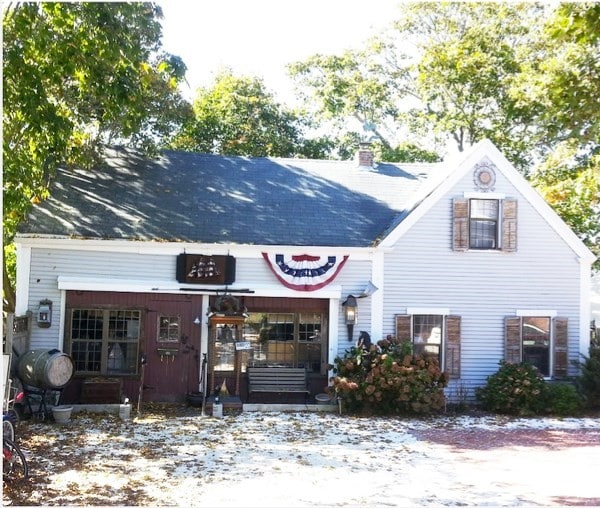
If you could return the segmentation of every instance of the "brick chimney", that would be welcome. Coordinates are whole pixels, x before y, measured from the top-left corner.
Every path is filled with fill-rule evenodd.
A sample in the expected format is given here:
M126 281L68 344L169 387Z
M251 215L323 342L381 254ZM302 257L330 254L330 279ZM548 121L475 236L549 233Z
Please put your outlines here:
M359 145L359 149L356 157L358 166L361 167L374 168L374 156L372 151L370 142L361 142Z

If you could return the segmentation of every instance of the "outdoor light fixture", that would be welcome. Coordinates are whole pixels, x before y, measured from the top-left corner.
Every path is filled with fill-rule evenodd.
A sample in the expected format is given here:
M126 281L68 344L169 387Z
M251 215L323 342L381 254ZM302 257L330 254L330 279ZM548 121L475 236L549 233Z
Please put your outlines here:
M357 322L357 302L356 298L352 295L348 295L346 301L342 303L345 313L345 319L348 330L348 340L352 342L353 336L353 332L354 326Z
M48 328L51 326L52 314L52 301L46 299L40 301L38 310L37 319L38 326L44 328Z
M193 320L193 323L197 325L201 324L201 321L199 316L195 316L197 317Z

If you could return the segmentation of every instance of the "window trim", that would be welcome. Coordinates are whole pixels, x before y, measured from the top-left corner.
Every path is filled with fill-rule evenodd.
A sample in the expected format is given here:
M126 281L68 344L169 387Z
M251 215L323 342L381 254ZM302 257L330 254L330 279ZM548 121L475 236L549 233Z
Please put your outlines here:
M422 307L424 308L418 307L408 307L406 310L406 314L415 315L413 314L428 315L441 315L445 316L450 315L450 309L446 308L432 308Z
M516 317L546 317L555 318L558 314L556 310L551 310L541 309L537 310L533 309L517 309L515 313Z
M501 201L506 199L506 193L486 192L464 192L462 196L466 199L488 199Z
M502 250L502 229L503 201L486 196L487 197L468 198L468 250L475 251L495 251ZM489 201L495 203L495 217L491 218L474 216L473 207L473 201ZM476 240L483 242L487 242L492 239L492 235L487 235L488 231L493 224L493 246L490 247L486 246L479 247L473 245ZM487 234L483 236L477 235L477 228L472 226L475 221L487 224L483 232Z
M144 325L146 314L145 309L140 307L126 307L110 305L90 305L88 306L74 306L66 309L68 317L65 328L65 350L68 354L73 355L73 315L74 311L100 311L103 315L103 329L102 327L100 370L99 372L91 371L76 370L74 361L74 376L80 378L92 376L98 377L125 378L133 378L139 376L139 357L142 350L144 337ZM126 373L120 373L108 372L108 346L111 341L109 336L108 329L110 319L106 320L104 318L105 313L116 312L139 312L139 319L137 345L137 356L135 364L135 371Z
M293 327L292 334L292 338L288 340L278 341L274 338L272 343L284 342L293 346L294 355L293 364L296 365L301 361L298 356L302 347L310 347L310 345L319 344L319 368L316 370L309 370L309 375L322 375L327 373L328 360L327 359L329 339L328 338L328 316L326 312L310 310L284 311L275 310L277 311L253 311L248 313L251 315L275 315L280 316L285 315L289 315L292 319L291 323ZM302 324L309 325L309 324L316 325L316 323L302 322L302 315L316 315L320 316L320 323L319 336L318 340L305 340L301 338L302 333L300 328ZM245 336L247 329L246 322L242 328L241 333L243 340L247 340ZM272 340L267 338L264 343L268 349L269 340ZM307 359L306 362L310 363Z
M156 332L156 344L181 344L181 331L182 317L179 313L178 315L170 314L158 313L157 319ZM170 319L177 318L178 322L177 333L177 339L161 339L160 335L161 333L161 318L168 318ZM171 325L170 323L169 329Z
M519 320L519 362L523 362L523 326L524 318L531 317L548 318L550 322L548 353L549 355L549 374L543 377L548 380L564 377L568 368L568 333L565 338L565 344L561 343L563 339L557 338L557 334L561 333L557 328L563 323L568 327L568 319L559 316L557 310L545 309L517 309L514 315L505 317L505 329L504 333L505 349L504 359L510 362L514 362L513 356L516 351L513 345L508 344L509 339L507 335L514 332L509 332L509 327L514 326L510 324L510 321ZM566 360L567 364L564 368L564 372L556 372L564 362L562 359L559 363L557 358L557 354L567 354Z
M462 374L461 361L461 352L462 318L458 315L451 314L450 309L432 308L408 307L405 314L395 314L394 318L395 322L395 332L397 340L413 342L413 314L408 311L424 311L426 315L436 311L445 312L442 314L436 314L442 316L443 324L440 361L441 361L440 368L445 372L453 379L460 379Z
M462 197L456 197L452 198L451 213L452 232L451 237L451 249L456 252L495 252L512 253L518 251L518 199L511 197L507 197L502 193L483 193L465 192ZM471 214L470 209L470 199L497 199L498 205L496 244L495 248L471 248L470 243L471 236L470 231Z

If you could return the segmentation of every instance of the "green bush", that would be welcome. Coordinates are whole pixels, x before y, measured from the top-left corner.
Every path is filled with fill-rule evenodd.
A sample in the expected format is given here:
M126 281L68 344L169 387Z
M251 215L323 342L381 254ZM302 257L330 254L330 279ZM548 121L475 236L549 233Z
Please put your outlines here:
M600 408L600 347L594 344L590 349L590 356L585 358L585 362L574 362L581 368L581 375L576 380L576 385L585 402L586 407L590 409L596 409Z
M552 382L547 384L545 390L546 412L554 415L569 416L580 414L583 408L583 401L576 388L573 384L561 382Z
M498 413L517 415L530 415L543 413L545 406L545 395L546 385L543 377L535 366L526 363L512 364L502 360L498 371L487 378L486 385L476 389L476 397L484 409Z
M412 354L412 348L410 343L392 338L388 338L370 346L369 350L353 347L343 356L335 359L333 368L334 374L331 390L341 399L345 410L352 413L402 414L429 413L443 409L445 405L444 389L448 382L446 375L442 372L436 359Z

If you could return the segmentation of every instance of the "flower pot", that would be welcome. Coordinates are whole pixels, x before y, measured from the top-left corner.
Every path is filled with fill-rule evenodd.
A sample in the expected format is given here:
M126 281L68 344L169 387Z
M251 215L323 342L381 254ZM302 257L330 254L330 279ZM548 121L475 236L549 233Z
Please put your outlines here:
M204 396L205 395L201 392L194 392L186 394L186 398L187 402L189 406L194 407L201 407L203 402Z
M66 423L70 421L71 416L73 407L69 406L53 406L52 409L53 416L56 423Z
M331 404L332 400L331 396L325 393L320 393L315 396L315 399L318 405L324 405Z

